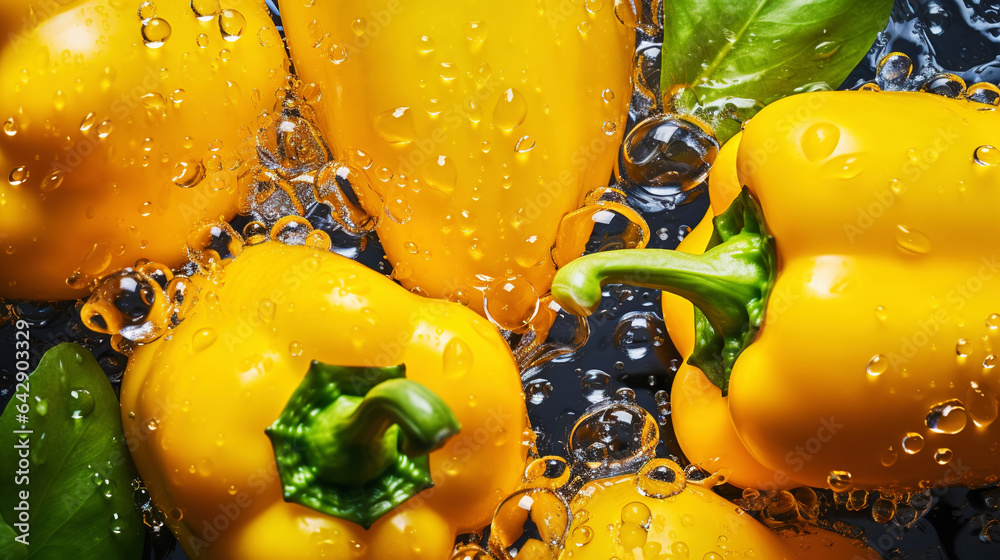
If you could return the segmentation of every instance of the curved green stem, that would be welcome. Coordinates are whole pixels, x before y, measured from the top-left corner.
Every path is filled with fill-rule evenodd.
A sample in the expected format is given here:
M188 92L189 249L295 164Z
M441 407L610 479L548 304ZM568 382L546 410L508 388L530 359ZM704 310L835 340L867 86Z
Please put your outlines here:
M777 261L773 238L767 233L759 207L746 189L728 210L714 220L715 232L705 254L695 255L667 250L620 250L588 255L575 260L559 270L553 282L552 295L559 304L574 314L591 315L600 305L603 286L607 284L626 284L664 290L688 299L697 307L695 316L696 344L689 363L702 369L710 380L726 393L730 373L737 357L752 342L761 324L766 301L774 281Z
M446 402L425 386L404 378L405 370L402 366L383 368L342 367L313 362L303 381L292 395L281 415L266 431L272 442L286 500L302 504L317 511L358 523L367 528L384 514L419 492L433 485L427 456L460 431L460 425Z
M404 379L393 379L375 386L359 401L350 401L354 408L348 415L338 418L339 422L329 431L324 431L322 441L329 444L321 448L323 469L328 480L338 483L366 482L380 475L388 465L396 460L396 452L412 457L426 455L438 448L459 431L458 422L448 405L429 389L415 382ZM376 458L378 463L365 462L360 465L357 461L365 455ZM342 465L340 476L333 474L330 465ZM342 414L348 410L337 407L332 410L336 414ZM398 428L399 436L389 430L394 426Z

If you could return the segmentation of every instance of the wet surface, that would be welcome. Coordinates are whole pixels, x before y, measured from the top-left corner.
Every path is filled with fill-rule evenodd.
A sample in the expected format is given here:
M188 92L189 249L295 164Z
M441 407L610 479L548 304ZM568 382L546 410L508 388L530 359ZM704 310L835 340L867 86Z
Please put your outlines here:
M608 286L600 310L589 319L590 340L580 351L524 372L524 382L529 416L538 436L538 454L571 457L570 442L573 425L598 404L617 399L636 403L658 420L661 437L656 454L684 463L671 432L668 390L681 359L667 338L657 291L621 286ZM940 72L953 72L970 84L981 80L1000 84L1000 0L917 1L899 0L894 7L889 27L844 85L845 90L874 80L878 61L889 52L900 51L912 58L915 73L924 77ZM957 488L923 493L900 506L891 522L882 525L872 520L871 503L853 512L842 505L834 509L834 495L827 491L818 492L821 505L829 509L826 520L847 522L866 535L871 546L886 558L969 560L1000 557L1000 488L973 490ZM0 323L0 348L13 348L13 319L23 319L31 325L32 366L46 349L65 341L77 341L93 352L117 388L125 365L125 357L111 349L109 337L88 331L80 322L78 302L46 304L8 303ZM640 180L620 184L648 224L651 248L673 248L700 220L709 205L703 184L669 181L655 189ZM659 82L659 38L642 36L637 51L640 72L629 128L657 111L657 100L649 95ZM376 238L368 234L361 243L351 236L352 257L385 274L392 272ZM168 534L147 540L147 558L185 558ZM12 352L0 353L0 407L9 400L15 372ZM594 251L613 242L624 224L614 220L595 231L587 250ZM339 230L327 207L319 203L305 215L315 227L336 235ZM733 500L741 495L737 488L720 487L721 494ZM234 230L242 231L249 219L234 220Z

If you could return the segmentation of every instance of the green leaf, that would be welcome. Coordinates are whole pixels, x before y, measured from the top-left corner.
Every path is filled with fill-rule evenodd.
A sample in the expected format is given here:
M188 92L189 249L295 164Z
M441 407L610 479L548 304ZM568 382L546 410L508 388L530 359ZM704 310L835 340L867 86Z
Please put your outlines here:
M664 104L700 116L714 126L722 142L735 133L740 123L748 119L767 103L806 89L831 89L840 85L869 50L879 33L886 28L893 0L672 0L664 3L664 44L662 58L661 87L668 98ZM691 106L691 89L695 106Z
M133 503L131 483L136 474L127 450L121 422L119 402L109 382L97 362L87 350L75 344L62 344L46 352L36 369L18 389L0 417L0 471L11 477L0 485L0 557L17 559L134 560L142 555L144 533L141 518ZM18 517L26 504L27 523ZM26 460L19 456L23 445L27 445ZM31 431L24 435L15 431Z

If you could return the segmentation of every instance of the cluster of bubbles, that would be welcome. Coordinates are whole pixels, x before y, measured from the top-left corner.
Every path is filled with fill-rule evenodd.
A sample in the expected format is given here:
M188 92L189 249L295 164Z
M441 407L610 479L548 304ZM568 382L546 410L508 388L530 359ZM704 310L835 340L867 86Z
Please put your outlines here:
M590 525L591 513L585 510L590 493L580 491L591 482L623 476L633 476L638 499L642 497L665 500L683 491L687 483L702 484L698 476L691 477L674 462L655 458L655 449L659 436L657 424L647 411L626 398L599 404L577 422L573 429L567 451L570 460L554 455L539 457L528 463L521 488L500 502L490 526L488 538L473 534L454 553L451 560L503 560L521 557L544 559L557 559L568 545L583 546L593 538L594 532L605 528ZM624 524L618 528L624 538L633 526L627 522L643 513L649 514L648 506L637 500L622 512Z
M478 534L468 535L456 549L451 560L507 560L519 557L546 559L566 558L583 549L599 531L610 531L623 554L646 542L647 533L654 531L673 531L671 527L651 523L650 500L670 500L691 485L711 489L726 483L725 472L707 472L694 465L683 467L673 460L656 458L656 447L660 437L657 423L650 414L625 395L595 406L574 425L566 452L569 459L554 455L536 458L527 466L522 487L503 500L495 512L488 537ZM792 491L760 491L747 488L735 503L775 530L797 532L802 526L816 523L826 505L822 497L811 488L799 488ZM631 477L637 500L625 505L616 521L607 511L588 511L588 504L596 493L621 477ZM919 518L916 506L924 494L891 495L887 523L901 503L900 510L913 509L911 524ZM862 509L857 500L868 501L857 493L837 495L838 503L853 511ZM829 528L858 540L864 536L856 529L842 523ZM672 547L675 552L685 548L682 538L675 538ZM885 497L876 501L883 512ZM726 539L724 530L720 528L719 539Z
M241 38L248 25L245 16L236 9L222 9L220 0L191 0L190 5L192 11L198 20L204 22L215 20L222 38L226 41L233 42ZM137 14L141 21L141 35L145 46L152 49L157 49L163 46L170 38L172 34L172 27L166 19L157 16L157 8L155 3L151 1L145 1L138 7ZM207 43L208 39L206 35L202 34L197 39L199 44Z
M969 85L956 74L945 72L929 74L921 73L913 74L914 66L912 61L905 53L893 52L882 57L877 64L875 79L858 85L856 89L867 91L921 91L952 98L962 98L994 107L1000 105L1000 90L992 84L984 82Z
M395 174L358 149L335 154L319 132L311 105L320 99L319 89L290 77L284 95L257 131L257 162L240 179L241 212L251 218L240 234L224 222L198 225L187 241L191 262L176 270L146 260L106 277L80 311L84 324L94 331L112 334L113 347L126 353L135 345L155 340L182 321L203 289L217 279L225 263L239 255L244 246L272 240L334 251L354 259L364 251L381 219L405 225L413 214L403 198L383 199L376 183L393 181ZM587 539L574 498L581 487L596 479L633 474L639 487L662 488L650 494L666 497L690 483L712 486L725 482L725 475L654 461L659 429L669 416L669 396L658 392L659 422L629 399L628 389L609 405L610 375L595 369L582 375L581 388L596 407L575 422L568 439L567 459L556 456L539 457L528 466L523 487L500 503L486 542L461 546L452 560L528 557L555 558L571 539ZM659 94L660 7L656 1L616 0L615 13L638 33L630 123L610 186L589 194L583 208L565 217L558 236L575 240L550 252L558 266L585 252L645 246L652 234L642 215L672 209L692 199L704 182L721 146L711 130L697 118L670 111L679 103L670 96L662 103ZM568 360L584 347L590 335L590 323L567 314L545 294L535 294L519 304L532 310L516 321L487 306L486 312L504 333L524 371L528 403L540 404L552 394L553 383L534 376L545 363ZM989 84L966 85L956 74L913 75L913 63L902 53L890 53L879 62L876 79L858 87L870 91L918 90L995 106L1000 105L1000 90ZM835 471L828 478L835 506L851 511L869 510L873 521L913 526L931 508L928 493L850 491L851 473ZM774 528L819 517L822 499L814 489L802 488L791 491L744 491L738 504ZM962 398L938 404L929 411L925 427L936 433L959 433L971 419L978 426L990 423L997 417L997 396L971 385ZM638 311L624 314L615 326L614 345L637 360L667 340L656 312ZM170 38L169 25L148 12L142 33L148 47L157 48ZM912 454L923 450L923 436L913 431L888 450L884 461L893 461L896 450ZM238 29L240 19L212 9L206 0L206 17L217 17L224 33ZM976 152L976 161L986 166L1000 163L1000 152L986 145ZM198 180L204 171L196 167L177 169L178 186ZM903 231L900 246L920 253L920 237ZM572 235L586 222L598 224L594 234L581 242ZM868 373L876 377L887 370L877 355L868 365ZM1000 535L1000 525L994 520L983 524L982 535ZM947 448L934 449L934 460L945 465L952 456ZM516 282L505 279L488 289L517 290ZM405 115L397 115L382 127L387 134ZM317 228L317 215L328 213L330 220ZM150 512L150 527L163 526ZM521 147L529 151L534 142L527 139ZM664 477L663 468L680 476Z
M330 223L324 228L330 241L330 249L348 257L356 257L366 248L370 233L383 218L406 224L412 212L402 200L383 204L377 191L372 188L372 181L390 181L394 175L387 169L374 169L374 163L369 155L359 150L350 150L336 158L316 125L316 117L310 104L319 100L320 92L314 85L306 84L290 76L284 93L271 113L264 116L262 125L257 132L257 163L240 179L240 212L249 215L255 223L254 230L268 230L280 221L289 217L303 218L296 223L307 223L321 207L329 210ZM380 206L385 211L371 216L365 209Z
M289 77L284 96L257 132L258 162L240 180L241 211L253 220L244 232L249 239L255 231L265 231L284 219L303 226L311 223L330 237L332 251L356 259L373 238L372 233L383 219L406 225L413 214L402 197L387 199L381 194L395 190L383 188L400 179L387 167L377 165L365 151L353 149L336 155L319 130L312 106L321 96L317 86ZM565 216L560 225L555 246L545 249L545 258L552 258L556 265L565 264L582 253L645 246L652 234L622 185L654 184L669 190L671 181L684 183L686 189L703 180L710 163L700 160L702 154L713 159L719 148L709 134L691 122L668 120L632 136L635 154L625 157L627 171L622 171L623 183L600 188L588 194L581 208ZM523 370L532 369L558 358L568 358L586 343L589 335L587 322L566 312L547 294L540 294L524 278L510 277L488 282L483 291L486 315L509 341ZM391 277L400 281L408 276L405 263L391 271ZM470 294L457 294L451 300L468 305ZM670 126L678 128L674 139L663 132Z
M1000 398L992 388L974 380L963 386L952 386L956 391L956 397L931 405L924 419L924 426L916 429L925 429L934 434L954 435L962 433L968 427L983 428L992 424L1000 414ZM1000 326L1000 314L993 313L985 319L985 332L981 346L966 338L959 338L955 345L956 360L960 365L969 362L980 363L980 359L975 357L976 351L980 351L982 372L990 373L1000 361L991 349L991 336L995 336ZM899 442L888 446L881 458L881 465L888 467L896 463L901 452L907 455L915 455L925 451L926 443L924 435L915 430L903 434ZM874 380L887 374L891 368L891 359L883 354L876 354L866 363L865 372ZM931 459L939 465L947 465L954 459L954 453L949 447L932 447ZM850 472L832 472L829 478L830 486L835 489L845 489L850 486ZM882 322L890 317L885 308L880 306L875 313Z
M295 215L282 217L269 227L260 221L248 222L241 236L229 223L204 221L193 228L187 239L188 262L174 270L164 265L143 259L102 279L93 293L82 305L80 312L83 324L92 331L111 335L111 344L119 353L130 354L137 345L147 344L160 338L183 321L201 298L211 303L216 299L215 290L224 280L225 266L242 253L245 247L271 241L292 245L301 245L330 251L332 243L327 232L316 229L304 218Z

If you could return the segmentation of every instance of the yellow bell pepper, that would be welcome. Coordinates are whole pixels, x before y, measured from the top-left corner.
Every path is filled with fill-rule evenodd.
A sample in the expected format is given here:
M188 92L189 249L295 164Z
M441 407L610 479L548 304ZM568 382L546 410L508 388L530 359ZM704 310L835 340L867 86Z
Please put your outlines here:
M745 484L769 470L790 477L789 483L845 490L991 484L1000 461L1000 432L993 426L998 411L995 344L1000 322L1000 300L988 286L1000 268L983 241L997 236L991 211L1000 201L1000 193L990 187L1000 178L1000 153L990 142L1000 118L992 106L921 93L827 92L795 96L770 105L748 124L739 142L736 169L743 191L715 221L715 233L703 257L668 251L622 252L582 257L558 273L552 294L562 303L584 313L600 298L600 281L631 281L661 287L692 300L698 308L689 363L721 390L710 410L715 437L732 443L726 465L746 472ZM727 407L735 434L758 465L750 465L727 429Z
M621 560L665 560L677 558L716 560L732 557L775 560L800 558L814 560L847 560L867 556L868 549L840 535L803 524L796 530L777 534L744 511L708 489L686 481L683 469L666 459L655 459L645 464L638 473L591 481L572 500L573 523L567 543L559 556L560 560L617 558Z
M61 0L57 2L5 0L0 7L0 82L5 86L0 101L0 254L0 297L38 300L86 297L98 277L145 257L174 266L185 260L185 237L191 225L201 219L230 219L237 210L237 176L254 153L255 116L274 104L274 94L286 77L288 65L281 39L260 0L240 2L238 8L221 10L219 0L196 0L192 2L124 2L120 0Z
M505 3L461 0L416 1L347 0L315 3L290 2L281 6L288 40L298 76L320 88L316 108L321 126L336 155L361 149L375 162L367 172L375 194L360 192L361 203L378 221L377 232L399 281L432 296L460 301L483 313L484 295L492 302L488 310L493 320L511 331L527 324L538 307L538 297L547 293L555 267L550 254L563 215L580 207L589 191L607 185L627 120L635 31L616 18L616 3L543 1Z
M196 277L200 300L181 323L157 341L138 347L129 361L121 393L123 419L133 458L151 494L191 559L355 558L443 559L449 556L457 534L486 526L498 502L520 485L531 440L518 371L507 345L490 323L460 305L421 298L355 262L323 250L271 241L247 247L217 273ZM83 308L84 315L103 314L106 325L113 323L114 301L103 289Z
M763 466L746 450L733 425L727 398L699 369L684 363L676 373L670 395L672 424L676 438L687 459L706 471L722 474L728 483L744 488L756 488L769 490L788 489L797 487L785 470L773 471ZM703 219L677 246L678 251L694 254L705 253L713 231L712 217L722 213L740 195L740 185L736 170L740 133L722 147L710 173L709 190L711 205ZM669 292L661 294L664 321L672 342L682 356L688 356L693 352L695 343L694 306L689 300Z

